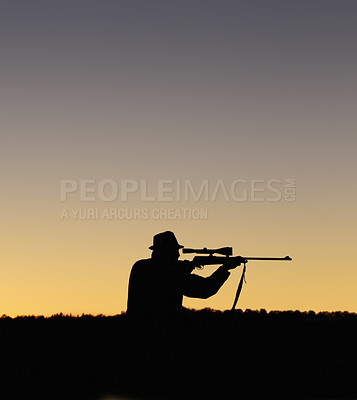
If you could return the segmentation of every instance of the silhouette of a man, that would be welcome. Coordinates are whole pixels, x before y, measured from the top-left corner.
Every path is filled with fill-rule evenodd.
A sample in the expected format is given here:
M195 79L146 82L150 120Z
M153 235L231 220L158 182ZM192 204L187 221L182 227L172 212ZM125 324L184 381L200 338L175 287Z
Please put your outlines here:
M132 268L129 280L127 311L127 315L145 317L149 317L155 315L168 315L177 313L182 307L183 296L205 299L217 293L217 292L230 275L229 269L235 267L222 265L213 274L208 277L202 277L191 273L194 267L190 261L178 261L180 255L179 250L185 246L179 244L173 232L167 231L155 235L153 239L153 245L148 248L152 250L151 258L137 261Z

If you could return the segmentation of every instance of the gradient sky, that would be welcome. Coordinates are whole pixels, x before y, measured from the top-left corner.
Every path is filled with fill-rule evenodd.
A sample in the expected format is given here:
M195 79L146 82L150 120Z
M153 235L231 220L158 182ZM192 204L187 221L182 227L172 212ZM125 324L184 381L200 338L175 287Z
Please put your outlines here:
M344 310L357 312L355 247L356 243L357 51L357 1L337 0L137 1L91 0L33 1L3 0L0 9L1 195L0 314L104 313L115 314L126 309L127 283L131 266L137 259L151 256L148 248L154 234L167 229L173 230L184 245L202 247L234 246L235 254L250 256L293 256L293 263L248 263L247 280L237 307L257 309ZM60 220L62 208L148 207L138 197L128 201L81 203L77 192L66 203L60 202L60 179L146 180L151 187L160 179L187 180L194 182L243 179L283 180L296 179L296 200L292 202L226 202L221 197L212 202L155 202L149 207L208 208L207 220ZM230 309L241 271L237 269L217 295L207 300L185 299L184 306ZM208 274L215 267L206 267L203 273Z

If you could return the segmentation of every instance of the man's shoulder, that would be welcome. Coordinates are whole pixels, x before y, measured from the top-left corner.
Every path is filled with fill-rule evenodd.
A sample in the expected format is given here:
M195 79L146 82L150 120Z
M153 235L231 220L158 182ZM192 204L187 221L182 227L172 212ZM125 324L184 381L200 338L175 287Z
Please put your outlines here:
M148 267L152 262L152 259L148 258L150 259L141 259L135 262L132 268L135 269L139 269L137 270Z

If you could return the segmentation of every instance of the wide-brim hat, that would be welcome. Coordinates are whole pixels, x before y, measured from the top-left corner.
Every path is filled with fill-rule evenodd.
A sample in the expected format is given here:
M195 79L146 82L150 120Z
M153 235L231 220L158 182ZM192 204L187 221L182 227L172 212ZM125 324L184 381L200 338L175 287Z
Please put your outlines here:
M153 238L153 245L148 248L152 250L161 249L173 248L180 249L184 247L185 246L180 245L177 240L173 232L169 231L167 231L160 233L156 234Z

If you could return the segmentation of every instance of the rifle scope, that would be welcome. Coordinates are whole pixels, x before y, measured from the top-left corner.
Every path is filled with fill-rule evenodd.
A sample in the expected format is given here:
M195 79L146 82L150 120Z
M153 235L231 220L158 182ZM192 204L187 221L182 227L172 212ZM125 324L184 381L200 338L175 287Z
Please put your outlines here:
M232 256L233 252L233 251L232 247L221 247L223 248L214 249L210 249L204 248L200 249L184 248L182 250L183 253L187 253L206 254L212 255L214 254L218 254L226 256Z

